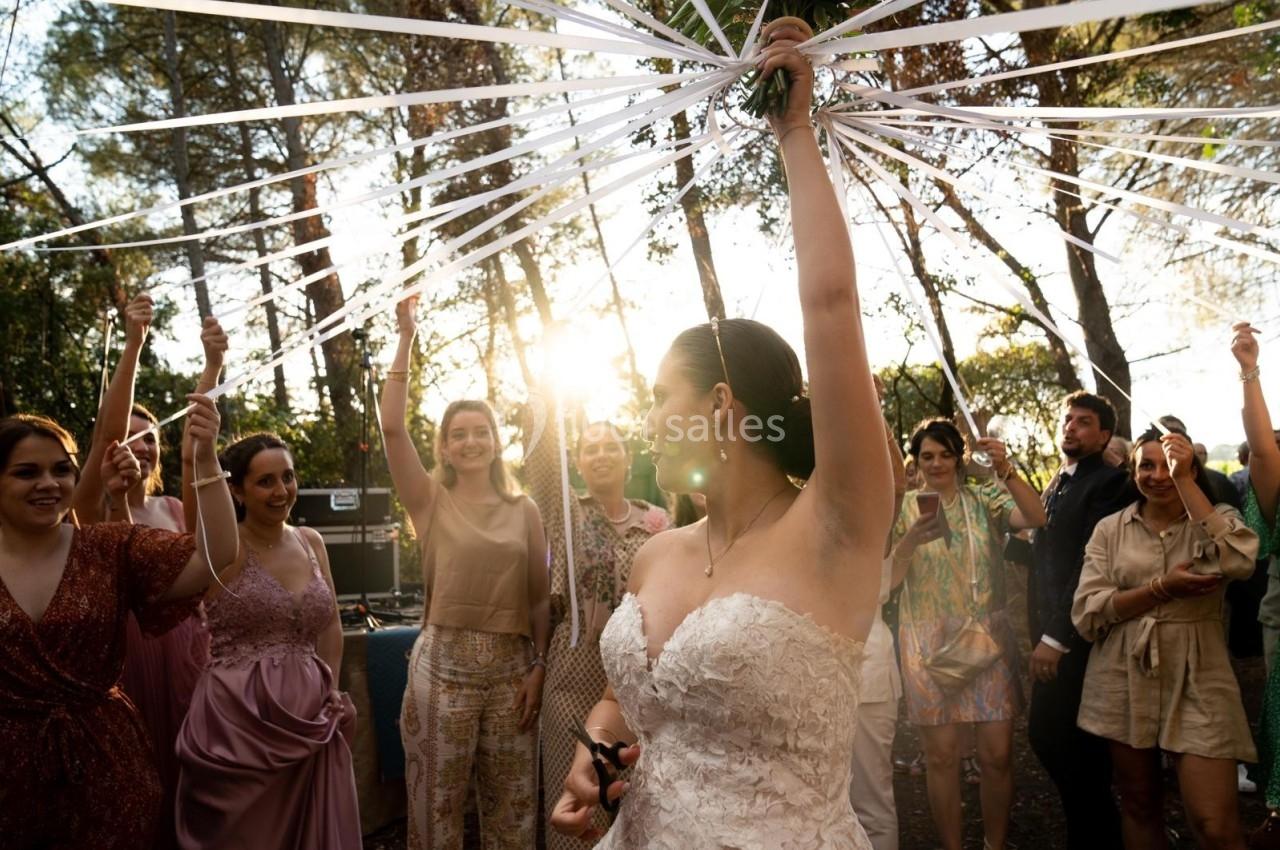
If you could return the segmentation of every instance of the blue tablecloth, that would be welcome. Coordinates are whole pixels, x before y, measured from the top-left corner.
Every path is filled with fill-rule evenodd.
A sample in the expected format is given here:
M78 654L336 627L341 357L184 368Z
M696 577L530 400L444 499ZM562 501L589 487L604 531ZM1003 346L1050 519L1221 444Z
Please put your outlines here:
M367 678L377 747L379 772L383 781L404 778L405 758L399 725L402 702L408 678L408 656L420 632L419 626L403 626L376 630L369 633L367 639Z

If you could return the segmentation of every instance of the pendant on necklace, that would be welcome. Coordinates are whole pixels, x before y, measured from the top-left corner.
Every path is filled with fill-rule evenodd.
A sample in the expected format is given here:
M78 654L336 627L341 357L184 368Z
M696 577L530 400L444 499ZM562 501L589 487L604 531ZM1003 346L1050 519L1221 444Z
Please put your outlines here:
M705 569L704 568L704 573L706 577L711 577L713 574L713 564L709 562Z

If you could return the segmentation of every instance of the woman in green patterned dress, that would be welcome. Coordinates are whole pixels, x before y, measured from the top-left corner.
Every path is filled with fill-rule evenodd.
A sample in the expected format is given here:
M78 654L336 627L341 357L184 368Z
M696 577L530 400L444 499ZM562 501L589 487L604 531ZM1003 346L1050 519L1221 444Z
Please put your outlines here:
M924 747L929 803L944 850L960 850L963 827L960 766L966 724L974 724L981 775L981 800L986 848L1004 850L1013 791L1011 765L1013 721L1024 705L1017 673L1017 653L1003 604L1003 544L1007 532L1042 526L1047 521L1038 494L1018 476L1002 442L985 437L977 443L991 458L998 481L971 486L964 481L964 439L952 423L941 419L924 422L911 437L909 452L923 478L924 490L904 501L894 530L894 582L906 581L899 607L902 674L910 721L918 727ZM1001 648L1001 657L960 686L939 681L925 663L957 635L971 617L983 626Z

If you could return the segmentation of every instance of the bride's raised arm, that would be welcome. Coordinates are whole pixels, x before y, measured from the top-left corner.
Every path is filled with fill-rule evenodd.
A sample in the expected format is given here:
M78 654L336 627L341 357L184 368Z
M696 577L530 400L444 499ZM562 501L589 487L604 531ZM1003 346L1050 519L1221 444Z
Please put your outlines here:
M765 75L786 68L792 80L786 114L771 119L778 139L789 188L812 415L816 466L807 486L814 489L820 513L833 521L826 526L849 538L849 542L880 549L892 521L893 481L885 450L882 418L873 382L863 334L850 236L810 123L813 71L808 61L794 48L804 34L785 26L771 32L772 43L760 53Z

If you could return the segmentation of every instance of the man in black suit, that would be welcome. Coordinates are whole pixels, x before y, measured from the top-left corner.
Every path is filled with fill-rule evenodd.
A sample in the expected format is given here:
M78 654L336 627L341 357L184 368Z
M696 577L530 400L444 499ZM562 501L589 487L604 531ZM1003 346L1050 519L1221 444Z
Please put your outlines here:
M1127 505L1131 495L1126 470L1106 465L1102 454L1114 431L1117 417L1109 400L1081 391L1064 398L1060 445L1065 462L1044 493L1048 524L1036 532L1033 543L1034 567L1029 571L1028 609L1033 650L1029 664L1033 682L1028 731L1032 748L1059 790L1067 822L1068 850L1121 850L1120 818L1112 792L1110 757L1106 742L1077 728L1077 717L1091 644L1077 633L1069 616L1083 561L1084 549L1098 521Z

